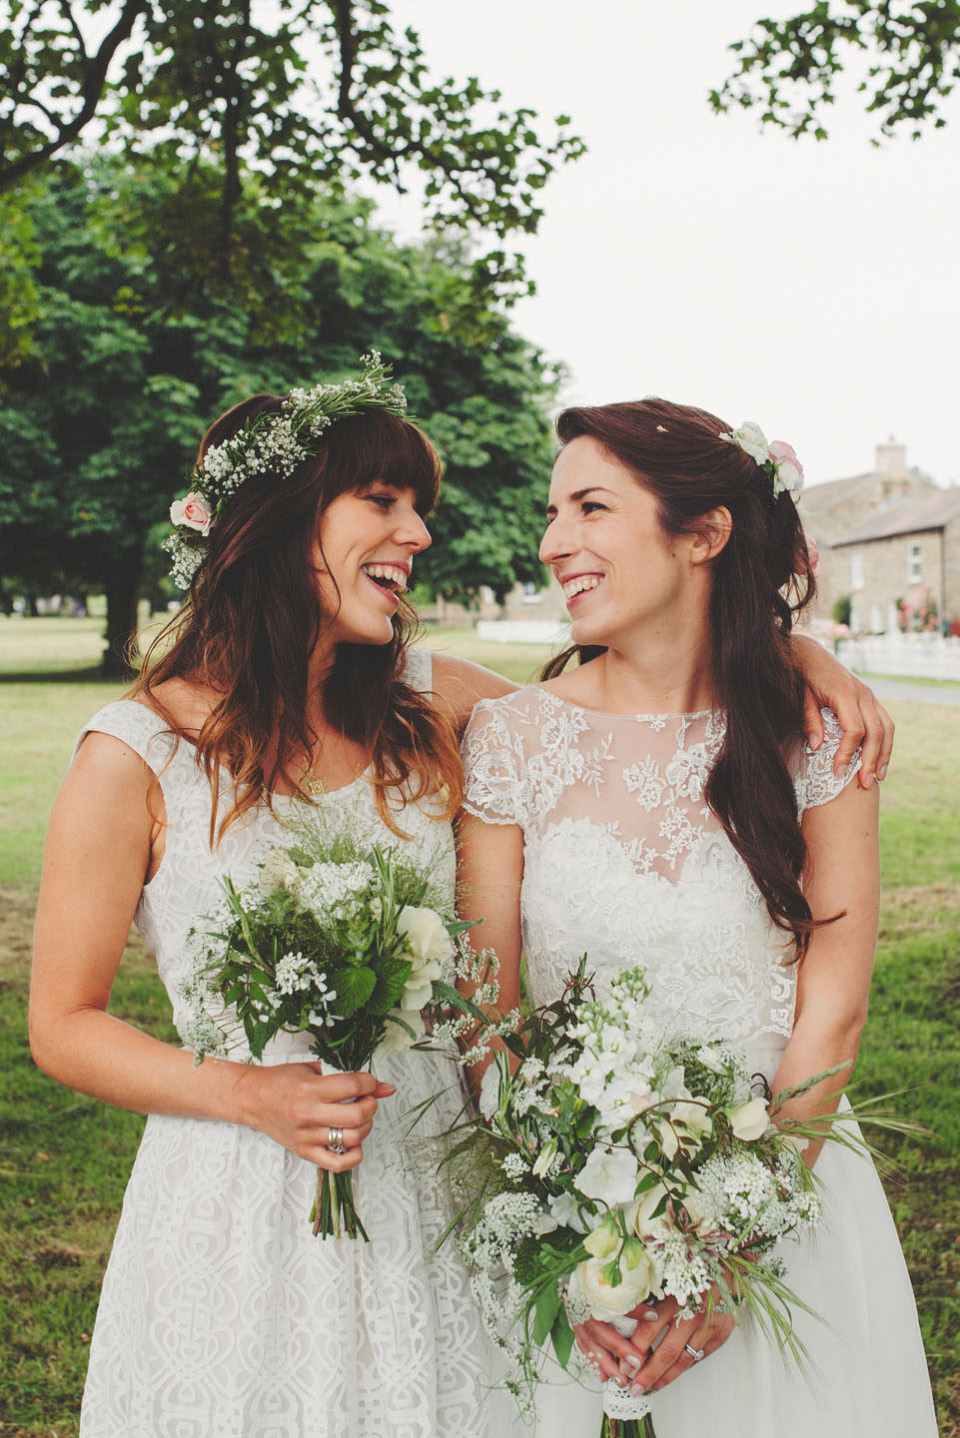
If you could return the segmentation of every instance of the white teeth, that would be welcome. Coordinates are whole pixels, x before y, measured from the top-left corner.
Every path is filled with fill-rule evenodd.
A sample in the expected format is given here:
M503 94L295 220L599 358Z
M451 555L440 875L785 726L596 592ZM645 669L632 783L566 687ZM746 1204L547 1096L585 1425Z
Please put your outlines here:
M391 581L400 592L406 590L407 575L402 567L390 564L371 563L362 565L363 571L370 577L376 579L385 579Z
M564 583L562 587L565 598L569 600L584 591L596 589L602 581L602 577L586 575L576 577Z

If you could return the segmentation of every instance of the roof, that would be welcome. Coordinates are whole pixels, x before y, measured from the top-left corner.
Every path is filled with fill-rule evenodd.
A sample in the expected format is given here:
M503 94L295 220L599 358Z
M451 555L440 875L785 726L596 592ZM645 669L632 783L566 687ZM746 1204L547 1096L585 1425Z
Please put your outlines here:
M804 508L813 514L817 514L848 497L865 480L876 479L880 477L872 470L862 474L811 485L804 488L801 502Z
M934 494L908 498L868 517L860 525L851 527L843 536L833 541L829 547L834 548L900 535L942 528L953 519L960 517L960 487L954 487Z

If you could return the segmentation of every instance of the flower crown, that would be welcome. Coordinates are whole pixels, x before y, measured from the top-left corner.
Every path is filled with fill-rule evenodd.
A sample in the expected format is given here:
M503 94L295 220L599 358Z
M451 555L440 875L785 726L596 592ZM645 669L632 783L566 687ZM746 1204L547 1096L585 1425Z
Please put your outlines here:
M751 457L760 469L764 470L772 482L774 498L787 491L795 500L803 488L804 478L803 468L792 447L781 440L769 443L760 427L752 422L744 422L741 427L730 433L721 433L718 439L736 445Z
M333 422L374 409L402 417L407 406L402 386L389 383L390 373L376 350L360 357L361 377L336 384L321 384L308 389L294 389L284 398L280 412L258 415L227 441L210 447L191 475L191 491L170 506L170 518L176 529L162 544L172 557L171 577L180 588L187 590L207 551L207 538L223 507L248 479L261 476L281 481L290 478L307 458L317 455L321 438Z

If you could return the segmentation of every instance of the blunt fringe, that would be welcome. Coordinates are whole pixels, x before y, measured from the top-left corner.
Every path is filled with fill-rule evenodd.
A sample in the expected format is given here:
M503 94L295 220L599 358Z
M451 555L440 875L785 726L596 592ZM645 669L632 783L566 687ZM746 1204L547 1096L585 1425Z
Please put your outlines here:
M309 657L334 616L323 611L313 566L322 510L341 494L359 491L375 480L415 492L418 511L425 516L436 503L441 473L440 457L424 434L411 422L383 412L371 412L336 421L326 434L320 451L287 480L247 479L210 531L209 548L182 609L153 641L131 694L147 698L179 740L193 743L212 789L211 846L246 812L271 798L280 779L302 793L297 761L312 750L317 739L307 722ZM454 727L402 678L405 651L419 628L415 613L403 600L393 620L393 640L384 646L340 643L322 692L323 717L343 735L362 744L371 756L370 776L379 813L392 832L403 835L396 818L405 797L439 796L438 817L450 818L459 805L463 784ZM174 677L202 684L219 696L197 734L179 725L156 693L158 686ZM282 397L257 394L216 419L201 441L199 458L260 415L279 412ZM232 785L232 806L217 826L219 799L224 778Z
M742 449L718 438L732 427L706 411L651 398L638 402L566 409L556 421L561 445L581 436L593 437L657 499L660 522L668 535L698 533L707 512L724 505L733 517L731 538L714 561L709 617L717 687L726 715L726 736L706 786L706 799L750 871L775 925L792 934L797 958L805 953L813 927L831 920L814 920L799 883L806 854L787 757L800 741L804 686L788 641L795 618L814 597L815 583L802 527L790 494L773 495L770 479ZM605 652L600 646L572 646L548 663L540 677L553 678L575 657L583 664Z

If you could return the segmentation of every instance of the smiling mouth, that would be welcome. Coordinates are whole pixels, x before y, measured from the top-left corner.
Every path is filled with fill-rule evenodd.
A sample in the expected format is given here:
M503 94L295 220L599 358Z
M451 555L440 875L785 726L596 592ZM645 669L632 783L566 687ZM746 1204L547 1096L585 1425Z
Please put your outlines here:
M373 563L361 565L362 570L367 577L383 591L397 597L406 592L408 575L404 569L398 565Z
M568 604L583 593L595 590L602 582L603 576L595 575L583 575L574 577L563 583L562 587L565 599Z

